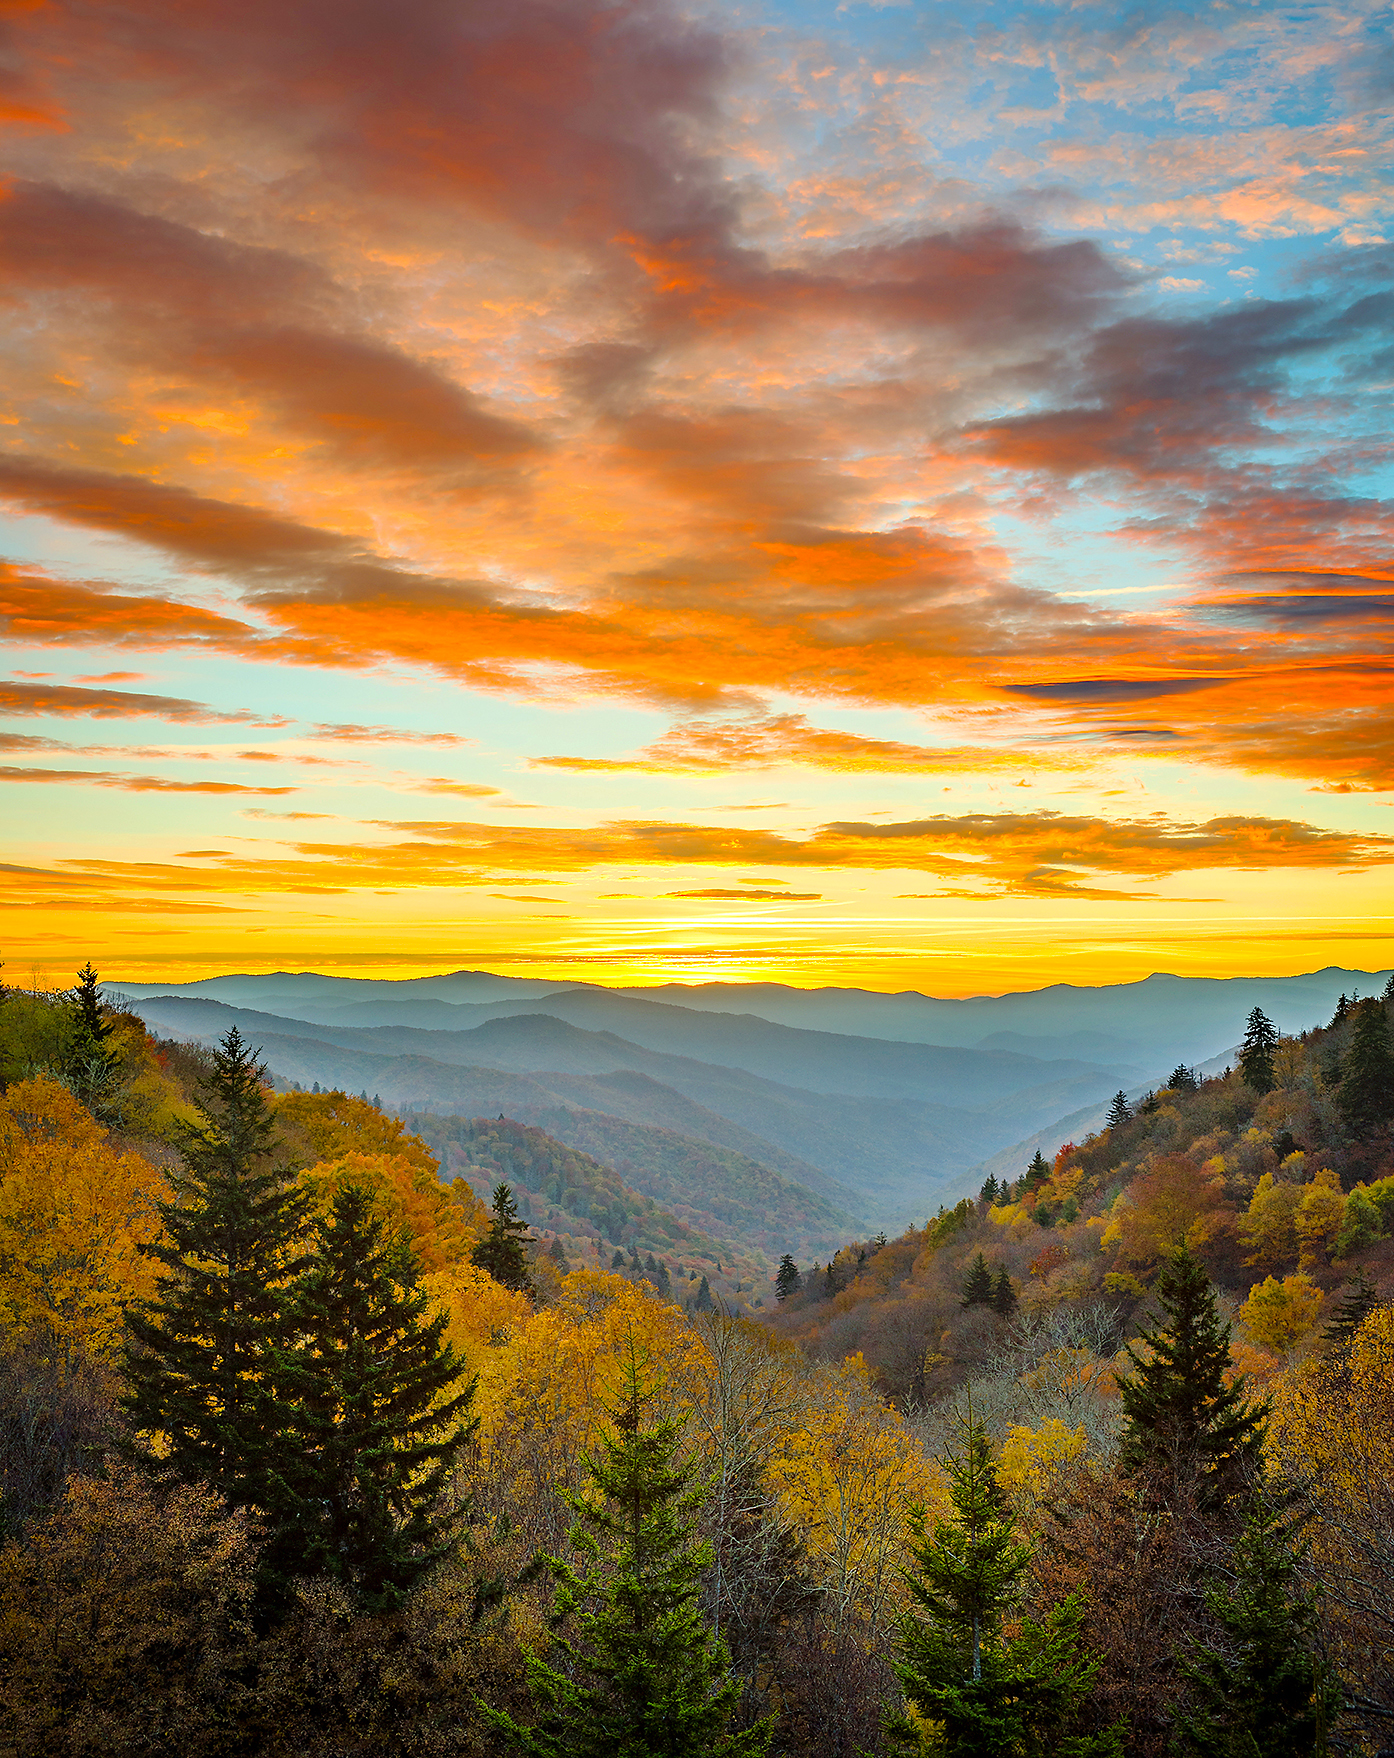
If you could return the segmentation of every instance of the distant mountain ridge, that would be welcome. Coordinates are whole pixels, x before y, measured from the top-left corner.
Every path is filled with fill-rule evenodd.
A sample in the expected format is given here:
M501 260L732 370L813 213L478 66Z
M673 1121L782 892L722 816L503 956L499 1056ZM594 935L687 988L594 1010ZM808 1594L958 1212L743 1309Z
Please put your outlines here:
M1209 979L1155 975L1138 982L1091 989L1065 985L1005 996L947 1000L916 994L744 984L610 988L465 970L405 980L330 977L311 972L228 975L175 986L113 982L159 1030L175 1036L217 1037L233 1023L263 1044L273 1067L289 1079L380 1092L394 1106L458 1115L507 1115L540 1123L582 1152L606 1132L627 1143L632 1182L642 1190L644 1158L672 1153L634 1131L654 1130L745 1157L847 1215L896 1226L955 1198L986 1170L1006 1169L1039 1146L1048 1153L1092 1125L1114 1092L1159 1084L1177 1062L1200 1063L1235 1042L1250 1008L1258 1004L1286 1031L1328 1018L1340 993L1378 993L1388 973L1330 969L1289 978Z

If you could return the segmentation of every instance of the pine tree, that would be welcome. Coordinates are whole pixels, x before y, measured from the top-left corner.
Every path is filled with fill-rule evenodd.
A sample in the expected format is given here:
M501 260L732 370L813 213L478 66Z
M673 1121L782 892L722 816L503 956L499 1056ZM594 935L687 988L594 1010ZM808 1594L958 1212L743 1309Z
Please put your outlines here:
M1132 1345L1124 1346L1136 1372L1118 1379L1124 1421L1119 1457L1123 1470L1148 1476L1156 1487L1174 1489L1193 1484L1202 1508L1217 1509L1238 1493L1258 1468L1268 1406L1246 1402L1247 1378L1226 1386L1225 1374L1230 1365L1230 1328L1218 1315L1213 1290L1202 1266L1184 1244L1163 1268L1156 1288L1167 1322L1156 1330L1142 1332L1139 1340L1150 1352L1145 1360Z
M1284 1517L1271 1504L1257 1500L1234 1548L1232 1585L1208 1590L1205 1600L1226 1638L1221 1648L1198 1646L1181 1668L1198 1702L1194 1713L1177 1717L1178 1749L1197 1758L1325 1758L1328 1733L1341 1705L1336 1679L1318 1654L1316 1595L1300 1587L1298 1561Z
M625 1256L622 1250L617 1249L612 1256L609 1268L613 1271L622 1271L626 1266L626 1261Z
M326 1575L342 1582L369 1611L392 1610L417 1580L451 1549L451 1527L435 1510L452 1461L476 1424L463 1425L477 1382L453 1392L464 1366L444 1336L447 1315L430 1316L428 1295L418 1286L421 1267L405 1232L391 1230L368 1191L350 1185L335 1192L330 1215L319 1223L314 1257L296 1292L291 1321L299 1335L292 1348L276 1351L271 1374L283 1396L295 1399L297 1447L272 1475L272 1537L267 1566L282 1582L296 1575Z
M727 1730L741 1692L724 1645L705 1628L698 1611L698 1586L712 1556L710 1545L693 1542L694 1517L704 1495L678 1460L679 1426L676 1422L643 1423L654 1389L644 1382L645 1365L632 1343L625 1365L624 1402L610 1413L615 1429L602 1437L602 1452L584 1463L597 1495L566 1497L579 1517L570 1542L588 1560L582 1571L553 1556L544 1559L557 1583L553 1623L574 1619L575 1635L558 1638L560 1667L532 1654L526 1663L529 1688L542 1719L528 1728L508 1714L481 1704L482 1712L510 1745L530 1758L763 1758L772 1733L768 1721L736 1734Z
M1387 980L1381 995L1381 999L1385 1004L1394 1003L1394 973Z
M1007 1270L1004 1266L999 1271L992 1288L991 1303L994 1311L1003 1317L1010 1317L1017 1308L1018 1299Z
M73 1093L104 1123L116 1123L120 1120L119 1084L119 1056L110 1041L114 1027L102 1017L100 984L97 973L90 961L79 971L69 1006L69 1029L62 1059L62 1072Z
M1249 1017L1244 1038L1239 1051L1239 1064L1244 1082L1255 1092L1262 1094L1272 1091L1276 1083L1274 1064L1274 1053L1278 1040L1277 1028L1259 1007L1254 1007Z
M195 1104L202 1123L184 1126L179 1146L184 1168L174 1176L174 1199L157 1204L165 1239L142 1249L165 1266L151 1304L127 1312L123 1406L136 1433L160 1441L159 1464L187 1480L207 1482L234 1506L268 1507L268 1474L284 1451L290 1415L267 1376L273 1346L282 1339L285 1309L307 1264L304 1248L309 1195L296 1189L288 1167L274 1157L274 1125L263 1087L265 1071L234 1027L213 1054L213 1070Z
M780 1261L775 1279L776 1298L781 1302L802 1289L802 1279L792 1256L784 1253Z
M1346 1278L1346 1285L1350 1290L1337 1305L1328 1324L1323 1328L1323 1339L1334 1353L1347 1351L1355 1335L1368 1317L1382 1305L1378 1288L1363 1268Z
M998 1201L1000 1193L1000 1188L996 1175L989 1175L980 1189L979 1200L990 1205L995 1205Z
M971 1265L964 1284L961 1306L965 1308L977 1305L991 1305L993 1293L993 1279L983 1253L979 1250Z
M1386 1130L1394 1113L1394 1056L1391 1052L1385 1008L1380 1002L1364 1003L1356 1012L1349 1050L1343 1062L1341 1083L1337 1095L1337 1105L1347 1126L1356 1137L1365 1139Z
M1198 1090L1199 1083L1193 1070L1188 1065L1176 1065L1168 1079L1168 1089L1175 1092L1192 1093Z
M1344 992L1339 997L1329 1027L1334 1027L1342 1023L1348 1016L1351 1010L1351 1002Z
M502 1181L494 1188L491 1207L493 1216L489 1230L471 1253L471 1262L483 1269L506 1288L531 1294L533 1286L525 1244L531 1241L531 1235L525 1223L519 1220L511 1187Z
M714 1304L707 1276L703 1274L695 1300L693 1310L699 1313L714 1311Z
M1023 1183L1026 1190L1032 1189L1049 1178L1051 1169L1038 1147L1025 1175Z
M559 1272L563 1275L569 1273L569 1265L564 1248L559 1237L554 1236L548 1248L548 1255L555 1264Z
M665 1261L660 1260L658 1267L656 1286L656 1290L661 1300L668 1301L672 1300L672 1287L669 1269Z
M916 1609L902 1616L898 1630L896 1671L905 1694L925 1721L938 1724L941 1732L935 1749L948 1758L1115 1758L1121 1751L1119 1729L1089 1735L1078 1732L1078 1715L1100 1666L1081 1649L1082 1601L1074 1594L1050 1608L1040 1622L1015 1617L1033 1547L1019 1540L996 1480L985 1430L970 1412L961 1422L962 1450L945 1458L954 1515L927 1533L922 1514L913 1525L915 1572L907 1578ZM909 1754L925 1751L921 1728L904 1717L891 1717L885 1726L892 1750Z
M1133 1114L1124 1091L1120 1088L1113 1097L1106 1120L1106 1127L1111 1130L1123 1126L1132 1120Z

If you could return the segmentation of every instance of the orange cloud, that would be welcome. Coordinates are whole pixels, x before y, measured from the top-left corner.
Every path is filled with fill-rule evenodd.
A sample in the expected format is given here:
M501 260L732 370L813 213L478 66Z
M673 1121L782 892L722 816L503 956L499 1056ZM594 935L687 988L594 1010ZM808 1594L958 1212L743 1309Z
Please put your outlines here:
M68 770L0 766L0 782L49 783L73 783L120 789L136 792L188 793L212 795L286 795L300 790L293 787L266 787L210 781L184 782L156 776L126 775L115 772Z

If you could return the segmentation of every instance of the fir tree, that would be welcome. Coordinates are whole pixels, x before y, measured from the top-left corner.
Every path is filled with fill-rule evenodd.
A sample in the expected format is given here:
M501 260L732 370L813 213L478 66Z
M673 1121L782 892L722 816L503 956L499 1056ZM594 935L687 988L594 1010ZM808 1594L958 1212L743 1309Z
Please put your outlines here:
M1328 1324L1323 1328L1323 1339L1334 1353L1347 1351L1355 1335L1368 1317L1382 1305L1377 1286L1363 1268L1345 1279L1349 1291L1337 1305Z
M1394 973L1387 980L1380 999L1387 1004L1394 1003Z
M1278 1040L1277 1028L1260 1008L1256 1007L1251 1011L1239 1053L1239 1064L1243 1080L1253 1091L1262 1094L1272 1091L1276 1083L1274 1064L1274 1053Z
M1356 1137L1364 1139L1386 1130L1394 1113L1394 1057L1391 1053L1386 1012L1381 1002L1363 1003L1356 1013L1349 1049L1342 1066L1342 1076L1337 1096L1337 1105L1347 1126Z
M481 1705L484 1714L510 1745L530 1758L763 1758L772 1733L768 1721L738 1733L727 1731L741 1691L724 1646L704 1626L698 1610L698 1584L712 1557L710 1546L693 1541L695 1516L704 1494L678 1459L679 1425L670 1421L644 1426L645 1407L655 1394L643 1381L644 1366L632 1344L625 1366L624 1402L610 1413L615 1429L602 1437L602 1453L584 1462L596 1494L566 1497L579 1517L570 1540L587 1562L581 1571L554 1556L543 1559L557 1581L553 1625L574 1621L575 1635L558 1637L559 1667L533 1654L527 1661L528 1683L541 1720L527 1728L502 1711Z
M980 1189L979 1200L984 1203L991 1205L997 1204L1000 1194L1000 1188L999 1183L995 1175L989 1175Z
M612 1271L622 1271L626 1266L626 1261L625 1256L622 1250L617 1249L613 1254L611 1260L610 1267Z
M548 1255L555 1264L560 1274L564 1275L569 1273L569 1264L559 1236L554 1236L548 1247Z
M184 1126L179 1144L184 1169L174 1176L174 1199L157 1203L165 1239L142 1249L164 1265L153 1302L127 1313L123 1406L137 1434L160 1440L159 1464L189 1481L205 1481L232 1504L268 1507L268 1474L283 1454L291 1415L268 1376L272 1348L284 1335L284 1311L307 1261L303 1251L310 1196L296 1188L288 1168L274 1157L273 1121L263 1088L264 1070L234 1027L214 1052L212 1072L195 1104L202 1123Z
M1330 1024L1332 1028L1342 1023L1348 1016L1351 1010L1351 1004L1344 992L1339 997Z
M1139 1341L1150 1351L1146 1360L1130 1344L1124 1348L1136 1371L1118 1380L1124 1423L1118 1458L1125 1471L1147 1475L1159 1489L1193 1484L1202 1507L1216 1510L1239 1492L1258 1466L1268 1407L1246 1402L1247 1378L1226 1386L1225 1374L1230 1365L1230 1327L1220 1319L1210 1282L1201 1265L1184 1244L1163 1268L1156 1288L1167 1323L1154 1331L1142 1331Z
M714 1311L714 1304L707 1276L703 1274L694 1303L693 1310L699 1313Z
M983 1253L979 1250L971 1265L964 1284L961 1306L965 1308L977 1305L991 1305L993 1293L993 1279Z
M656 1291L662 1300L667 1301L672 1300L672 1287L669 1269L665 1261L660 1260L657 1273Z
M1222 1648L1198 1647L1181 1669L1196 1698L1195 1712L1177 1717L1178 1749L1197 1758L1325 1758L1329 1730L1341 1704L1335 1678L1318 1654L1316 1597L1298 1583L1299 1561L1282 1514L1261 1499L1251 1510L1233 1553L1233 1584L1208 1590L1205 1601L1225 1636Z
M1032 1189L1049 1178L1051 1169L1038 1147L1024 1176L1023 1185L1026 1190Z
M896 1670L906 1696L925 1721L940 1725L937 1750L949 1758L1114 1758L1121 1753L1119 1729L1088 1735L1078 1731L1078 1715L1100 1665L1081 1651L1082 1601L1074 1594L1050 1608L1040 1622L1016 1616L1033 1547L1019 1540L996 1481L985 1429L970 1413L962 1422L963 1450L946 1458L953 1515L927 1533L922 1513L913 1525L915 1572L907 1577L916 1610L903 1615L898 1630ZM893 1750L907 1754L925 1751L921 1728L904 1717L892 1717L886 1729Z
M120 1121L119 1083L119 1056L110 1041L114 1027L101 1013L101 992L97 973L90 961L77 974L77 982L70 999L68 1035L62 1058L62 1072L73 1093L105 1124Z
M1133 1114L1124 1091L1120 1089L1113 1097L1106 1120L1106 1127L1111 1130L1122 1127L1132 1120Z
M435 1510L450 1464L476 1424L462 1425L475 1391L475 1380L451 1395L464 1366L444 1337L447 1314L429 1315L429 1298L418 1285L421 1267L404 1230L392 1231L367 1191L349 1185L335 1193L330 1215L318 1225L315 1255L296 1292L291 1318L299 1336L294 1346L275 1354L272 1374L283 1396L294 1398L297 1447L272 1476L272 1535L267 1566L283 1581L295 1575L326 1575L341 1581L370 1611L390 1610L450 1548L453 1534Z
M775 1278L775 1288L776 1298L781 1302L800 1291L802 1286L802 1278L791 1255L783 1254Z
M1168 1089L1175 1092L1192 1093L1198 1090L1199 1083L1193 1070L1186 1065L1177 1065L1168 1078Z
M999 1271L992 1288L991 1303L994 1311L1003 1317L1010 1317L1017 1309L1018 1299L1007 1270L1004 1266Z
M493 1216L489 1230L472 1251L471 1261L505 1287L519 1292L532 1293L533 1286L525 1244L531 1241L531 1235L525 1223L519 1220L512 1190L507 1183L501 1182L494 1188L491 1207Z

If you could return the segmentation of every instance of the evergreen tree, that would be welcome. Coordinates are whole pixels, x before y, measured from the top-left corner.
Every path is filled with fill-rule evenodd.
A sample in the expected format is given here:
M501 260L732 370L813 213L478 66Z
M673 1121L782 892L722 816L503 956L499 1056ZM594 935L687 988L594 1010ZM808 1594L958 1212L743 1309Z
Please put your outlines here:
M1078 1731L1078 1715L1100 1665L1081 1649L1082 1600L1074 1594L1050 1608L1041 1622L1015 1618L1033 1548L1019 1540L996 1480L985 1429L970 1413L962 1422L963 1450L946 1458L953 1515L926 1532L922 1513L914 1525L915 1572L907 1579L917 1609L902 1616L898 1630L896 1670L906 1696L923 1718L942 1729L935 1749L949 1758L1114 1758L1122 1752L1118 1728L1091 1735ZM893 1750L907 1754L925 1751L921 1729L905 1717L891 1717L886 1729Z
M1199 1083L1193 1070L1186 1065L1177 1065L1168 1078L1168 1090L1185 1093L1192 1093L1198 1090Z
M119 1101L119 1059L115 1048L110 1042L114 1027L102 1016L100 987L97 973L90 961L77 974L77 983L71 994L67 1040L62 1057L62 1072L73 1093L104 1123L119 1122L121 1107Z
M783 1254L775 1278L776 1298L783 1303L790 1295L800 1292L802 1285L802 1278L791 1255Z
M980 1189L979 1200L990 1205L994 1205L999 1201L1000 1189L999 1183L995 1175L989 1175Z
M1356 1137L1364 1139L1386 1130L1394 1113L1394 1056L1391 1052L1385 1008L1380 1002L1362 1004L1356 1012L1349 1050L1344 1060L1336 1103L1347 1126Z
M1233 1552L1233 1584L1208 1590L1205 1601L1225 1636L1222 1648L1198 1646L1181 1669L1197 1700L1194 1713L1177 1717L1178 1749L1197 1758L1325 1758L1328 1733L1340 1707L1340 1693L1332 1673L1318 1654L1316 1595L1303 1589L1298 1580L1299 1561L1281 1513L1260 1499L1251 1510Z
M1386 1004L1394 1003L1394 973L1387 980L1380 999Z
M555 1264L560 1274L564 1275L569 1273L569 1264L559 1237L554 1236L548 1248L548 1255Z
M1368 1317L1382 1305L1377 1286L1363 1268L1345 1279L1349 1291L1337 1305L1330 1321L1323 1330L1323 1337L1331 1351L1342 1352L1348 1350L1355 1335Z
M1010 1317L1017 1308L1018 1299L1007 1270L1004 1266L999 1271L993 1283L991 1298L992 1309L1003 1317Z
M602 1436L602 1453L584 1462L597 1495L566 1497L579 1517L570 1541L587 1561L582 1571L553 1556L543 1559L557 1582L553 1624L575 1619L575 1635L558 1638L560 1667L532 1654L527 1661L528 1684L542 1718L528 1728L506 1713L481 1704L483 1713L511 1746L531 1758L763 1758L772 1733L768 1721L737 1734L727 1731L741 1691L724 1646L704 1626L698 1610L698 1583L712 1559L711 1546L693 1542L694 1517L704 1495L678 1460L679 1424L671 1421L644 1426L645 1409L654 1393L643 1381L643 1364L631 1343L622 1406L610 1412L615 1431Z
M1027 1191L1049 1178L1051 1169L1038 1147L1024 1175L1023 1184Z
M714 1304L707 1276L703 1273L697 1294L695 1298L693 1310L699 1313L714 1311Z
M1106 1127L1110 1130L1121 1127L1131 1121L1133 1114L1126 1097L1126 1093L1121 1089L1114 1096L1106 1120Z
M1277 1030L1273 1022L1256 1006L1249 1017L1244 1038L1239 1051L1239 1065L1244 1082L1254 1091L1261 1094L1271 1091L1275 1087L1274 1053L1278 1040Z
M656 1291L662 1300L667 1301L672 1300L672 1287L669 1269L665 1261L660 1260L657 1274Z
M993 1279L983 1253L979 1250L971 1265L964 1284L961 1305L965 1308L977 1305L990 1305L993 1297Z
M1329 1027L1334 1027L1342 1023L1348 1016L1351 1010L1351 1004L1347 996L1343 992L1339 997Z
M405 1230L391 1230L368 1191L350 1185L335 1193L330 1215L318 1225L315 1255L296 1292L292 1316L298 1341L275 1354L273 1375L282 1395L295 1399L298 1447L272 1475L272 1535L267 1567L283 1581L298 1574L324 1574L342 1582L371 1611L391 1610L452 1545L450 1523L437 1516L436 1505L453 1459L476 1425L461 1426L476 1389L474 1380L452 1395L465 1365L444 1337L448 1315L429 1316L429 1298L418 1285L421 1267Z
M1226 1386L1224 1376L1230 1365L1230 1327L1220 1319L1210 1282L1202 1266L1184 1244L1163 1268L1156 1288L1167 1322L1156 1330L1142 1332L1139 1340L1150 1352L1145 1360L1132 1345L1124 1346L1136 1372L1118 1379L1124 1421L1119 1458L1124 1470L1149 1476L1158 1487L1194 1485L1201 1507L1217 1509L1238 1493L1258 1468L1268 1406L1247 1403L1245 1376Z
M532 1237L526 1224L519 1220L512 1190L507 1183L501 1182L494 1188L492 1200L492 1220L489 1230L472 1251L471 1260L505 1287L519 1292L532 1293L533 1287L526 1247Z
M287 1166L274 1157L274 1126L263 1086L265 1071L234 1027L213 1054L213 1070L195 1102L201 1123L183 1126L179 1146L184 1168L174 1175L174 1200L156 1203L166 1237L142 1250L164 1265L153 1302L127 1313L123 1406L136 1433L160 1441L159 1464L189 1481L205 1481L233 1505L269 1506L268 1475L284 1453L291 1414L268 1377L272 1349L284 1333L284 1313L307 1262L303 1251L310 1195L297 1189Z
M618 1270L622 1271L626 1266L626 1261L625 1256L622 1250L617 1249L613 1254L611 1260L610 1267L612 1271Z

